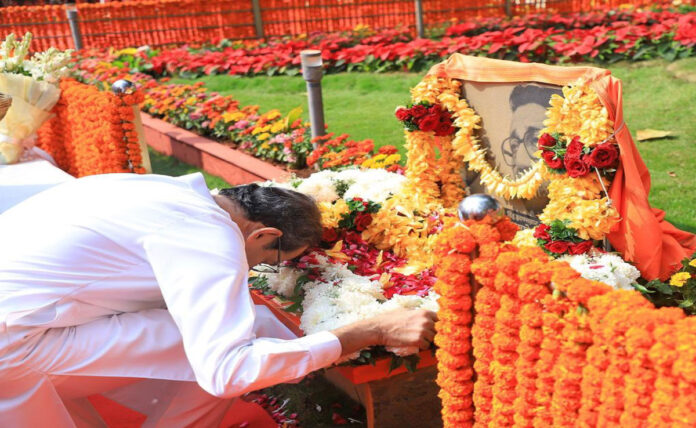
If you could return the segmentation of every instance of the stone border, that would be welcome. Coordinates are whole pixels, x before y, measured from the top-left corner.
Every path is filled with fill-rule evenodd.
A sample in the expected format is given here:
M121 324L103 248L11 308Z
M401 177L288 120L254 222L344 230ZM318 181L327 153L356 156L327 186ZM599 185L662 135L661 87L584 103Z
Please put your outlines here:
M231 185L235 185L268 180L283 181L290 177L290 172L270 164L241 151L173 125L141 112L141 117L147 144L155 150L202 169L208 173L221 177Z

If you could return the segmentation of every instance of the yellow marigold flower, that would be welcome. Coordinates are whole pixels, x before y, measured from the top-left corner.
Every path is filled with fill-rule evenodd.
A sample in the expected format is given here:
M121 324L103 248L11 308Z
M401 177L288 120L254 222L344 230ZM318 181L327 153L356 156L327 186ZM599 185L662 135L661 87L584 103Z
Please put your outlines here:
M115 53L116 56L125 55L136 55L138 51L136 48L125 48L120 50Z
M322 226L328 228L334 228L338 226L343 214L349 212L349 208L344 199L338 199L335 203L329 202L321 202L317 204L321 214Z
M257 138L258 140L263 141L269 138L270 136L270 134L266 132L267 133L260 134ZM264 143L265 146L268 146L268 143ZM263 147L266 148L268 147Z
M285 127L285 125L283 121L277 121L279 122L275 122L271 127L270 132L273 133L278 133L284 129Z
M262 128L260 127L256 127L251 131L252 135L257 135L263 132Z
M194 97L190 97L186 99L185 104L187 105L191 105L195 104L196 100L196 98Z
M670 278L670 285L677 287L681 287L685 284L687 280L691 278L691 274L687 272L679 272L675 274Z
M374 160L373 158L369 158L367 159L360 165L364 168L372 168L373 163L374 165Z
M401 156L398 154L392 154L387 157L384 162L386 165L390 165L398 163L401 159Z
M225 123L234 122L238 121L244 118L245 117L244 113L238 112L239 111L235 112L226 112L221 115L222 118Z
M689 266L696 267L696 259L694 259L690 261Z
M520 247L538 247L537 240L533 235L534 233L534 229L520 229L516 234L512 240L511 243L519 248Z
M264 116L263 117L269 121L277 118L281 116L280 112L278 110L274 109L264 114Z

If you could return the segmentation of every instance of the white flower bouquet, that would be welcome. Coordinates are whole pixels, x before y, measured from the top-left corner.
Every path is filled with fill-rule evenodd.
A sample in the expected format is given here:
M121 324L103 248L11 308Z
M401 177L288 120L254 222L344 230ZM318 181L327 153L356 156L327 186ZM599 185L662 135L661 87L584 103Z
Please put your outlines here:
M17 163L24 148L32 146L35 132L51 115L50 111L59 99L60 91L57 85L58 80L69 72L67 66L72 50L61 51L52 47L45 52L35 53L31 59L27 59L32 38L31 33L27 33L19 42L13 34L9 34L0 46L0 92L12 98L12 102L0 124L0 164Z

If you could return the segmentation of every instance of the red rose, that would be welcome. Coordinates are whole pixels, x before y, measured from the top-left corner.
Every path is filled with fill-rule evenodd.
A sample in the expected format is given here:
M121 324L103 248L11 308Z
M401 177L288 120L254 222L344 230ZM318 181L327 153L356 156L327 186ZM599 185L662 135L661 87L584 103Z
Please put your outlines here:
M549 251L556 254L561 254L565 253L568 249L568 242L564 241L552 241L545 244L544 247Z
M554 152L547 150L542 152L542 157L550 168L557 169L563 168L563 158L557 158Z
M452 135L455 131L455 127L451 126L451 122L440 122L440 123L435 131L435 135L438 136L445 136Z
M439 116L442 112L442 110L440 106L438 105L433 105L428 109L428 113L431 114L436 114Z
M545 133L539 138L538 143L539 150L540 149L542 149L555 146L557 142L555 138L551 135L547 133Z
M418 118L425 116L428 112L428 108L422 105L415 105L410 109L410 113L413 117Z
M404 108L400 108L396 110L395 115L396 116L398 120L403 121L409 120L411 117L410 111Z
M583 254L587 252L591 249L593 245L591 240L587 240L579 243L571 244L570 245L568 249L568 250L571 255L576 255Z
M613 166L619 158L619 153L615 145L611 143L604 143L595 147L588 157L587 161L591 166L599 168L607 168Z
M577 158L581 157L583 151L584 145L580 141L579 137L577 136L572 139L572 140L568 146L566 152L566 157L573 157Z
M590 170L590 167L583 159L571 157L565 157L564 164L565 168L567 171L569 176L575 178L582 177L588 174Z
M439 116L435 114L429 114L422 118L419 123L419 130L428 132L431 131L435 131L439 125Z
M372 221L372 215L366 212L361 212L356 216L355 221L355 229L360 232L364 230L370 225Z
M338 240L339 235L338 234L334 228L324 228L321 240L325 242L332 243Z
M548 241L551 240L551 236L548 232L551 228L551 227L543 223L536 227L534 234L532 235L536 238L546 240Z

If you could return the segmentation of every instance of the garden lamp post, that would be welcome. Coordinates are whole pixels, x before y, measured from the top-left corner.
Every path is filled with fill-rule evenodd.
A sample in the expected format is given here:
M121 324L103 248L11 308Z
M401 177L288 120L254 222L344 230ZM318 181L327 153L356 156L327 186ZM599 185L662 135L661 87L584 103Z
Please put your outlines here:
M306 83L308 99L312 138L325 135L325 126L321 85L321 80L323 76L321 51L317 50L304 50L300 52L301 57L302 73Z

